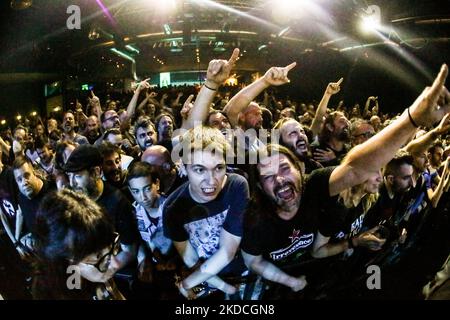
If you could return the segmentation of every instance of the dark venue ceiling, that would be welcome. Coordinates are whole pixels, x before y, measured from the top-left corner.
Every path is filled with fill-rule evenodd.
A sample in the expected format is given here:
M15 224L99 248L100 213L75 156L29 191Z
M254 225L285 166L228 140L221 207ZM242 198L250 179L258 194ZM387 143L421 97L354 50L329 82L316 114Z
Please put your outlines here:
M269 66L297 61L305 78L310 79L312 74L338 77L346 70L344 76L351 78L356 71L355 65L367 58L365 65L387 72L406 83L409 88L419 88L429 80L440 63L449 62L450 18L450 1L418 1L304 0L290 1L291 7L283 7L286 0L213 1L207 0L51 0L4 0L0 6L1 30L0 83L13 83L74 76L80 79L103 79L131 77L136 73L139 78L151 73L181 70L205 70L210 59L228 57L234 47L240 47L242 56L238 64L238 70L263 71ZM381 22L387 28L377 34L363 34L358 25L369 5L378 5L381 10ZM81 30L67 30L67 7L74 4L81 8ZM24 4L31 3L30 7L20 10L12 8L12 3ZM319 89L332 79L317 81Z

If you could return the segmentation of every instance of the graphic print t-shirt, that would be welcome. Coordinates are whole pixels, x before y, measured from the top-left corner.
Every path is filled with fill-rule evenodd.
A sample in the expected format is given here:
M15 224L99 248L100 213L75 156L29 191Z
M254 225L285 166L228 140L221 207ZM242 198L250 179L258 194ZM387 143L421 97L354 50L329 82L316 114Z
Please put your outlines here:
M8 168L4 168L0 175L0 204L2 212L5 214L10 228L11 230L15 230L16 216L17 205L18 201L17 197L18 193L18 189L15 181L12 169Z
M243 231L243 218L249 198L249 194L247 181L242 177L236 174L228 174L225 185L215 200L205 203L199 203L192 199L189 192L189 182L182 185L173 193L167 198L163 211L163 220L164 234L173 241L182 242L188 240L194 248L200 258L207 259L211 256L218 250L221 231L224 229L235 236L242 237Z
M317 230L326 236L332 236L337 230L339 223L338 214L329 212L325 215L325 208L330 208L330 202L325 200L330 199L329 192L329 179L334 168L325 168L313 171L305 185L300 207L296 215L291 220L283 220L274 212L261 213L261 216L254 221L247 221L243 239L241 243L241 247L245 252L256 256L261 255L267 260L271 261L277 265L282 266L294 262L302 261L311 257L305 253L308 253L314 241Z

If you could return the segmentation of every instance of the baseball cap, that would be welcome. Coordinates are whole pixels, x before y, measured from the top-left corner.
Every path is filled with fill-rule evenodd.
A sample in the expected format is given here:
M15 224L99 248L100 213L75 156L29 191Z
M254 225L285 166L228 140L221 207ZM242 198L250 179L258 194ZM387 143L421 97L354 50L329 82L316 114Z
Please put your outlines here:
M69 157L66 163L63 167L63 170L67 172L77 172L82 170L91 168L97 166L101 166L102 162L102 157L98 149L90 144L79 145L76 149L75 148Z

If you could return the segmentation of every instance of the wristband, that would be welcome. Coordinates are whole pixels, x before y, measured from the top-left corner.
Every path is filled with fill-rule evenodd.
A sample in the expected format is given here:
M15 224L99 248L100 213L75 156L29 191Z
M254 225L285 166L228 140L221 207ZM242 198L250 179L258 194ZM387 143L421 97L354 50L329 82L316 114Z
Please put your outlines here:
M210 90L215 91L217 91L217 89L214 89L206 85L206 84L205 82L204 87L205 87Z
M409 119L413 126L417 128L419 127L413 119L410 113L410 108L407 108L407 111Z

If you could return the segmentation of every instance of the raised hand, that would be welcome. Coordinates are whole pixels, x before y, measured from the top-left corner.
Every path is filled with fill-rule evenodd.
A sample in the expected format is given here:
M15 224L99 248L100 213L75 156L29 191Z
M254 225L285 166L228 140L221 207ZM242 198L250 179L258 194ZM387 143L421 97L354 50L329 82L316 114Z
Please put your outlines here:
M269 85L277 86L285 84L290 82L290 81L287 76L288 76L288 72L296 66L296 62L294 62L285 67L272 67L267 71L263 77L263 80Z
M91 106L95 106L100 104L100 100L99 99L95 94L93 91L93 90L90 91L91 97L89 98L88 96L88 101Z
M314 152L313 155L314 160L321 162L327 162L332 160L336 158L334 151L328 148L325 150L317 148Z
M82 106L80 102L79 103L78 99L76 99L76 104L75 111L80 112L82 112Z
M146 95L146 97L149 98L155 98L157 96L157 92L153 92L153 91L149 93L147 90Z
M183 119L187 119L192 108L193 108L193 104L192 101L194 97L194 96L192 93L186 100L181 110L180 111L180 115L181 115Z
M149 89L150 87L150 85L148 81L151 79L149 78L148 78L144 80L140 82L139 82L136 88L136 91L140 91L139 92L143 90L144 89Z
M332 95L337 94L340 90L340 86L343 81L343 78L340 78L337 82L331 83L329 83L326 89L326 93L330 95Z
M436 134L440 135L444 134L450 130L450 113L449 113L447 114L446 114L439 124L435 129Z
M231 71L239 57L239 49L235 48L229 60L217 60L217 59L210 61L207 71L207 85L213 89L217 89L221 85L222 85L225 80L229 78Z
M431 126L442 119L446 114L450 112L450 93L444 85L448 74L448 65L443 64L431 87L426 87L424 90L410 107L409 111L412 118L415 123L420 126L430 127Z

